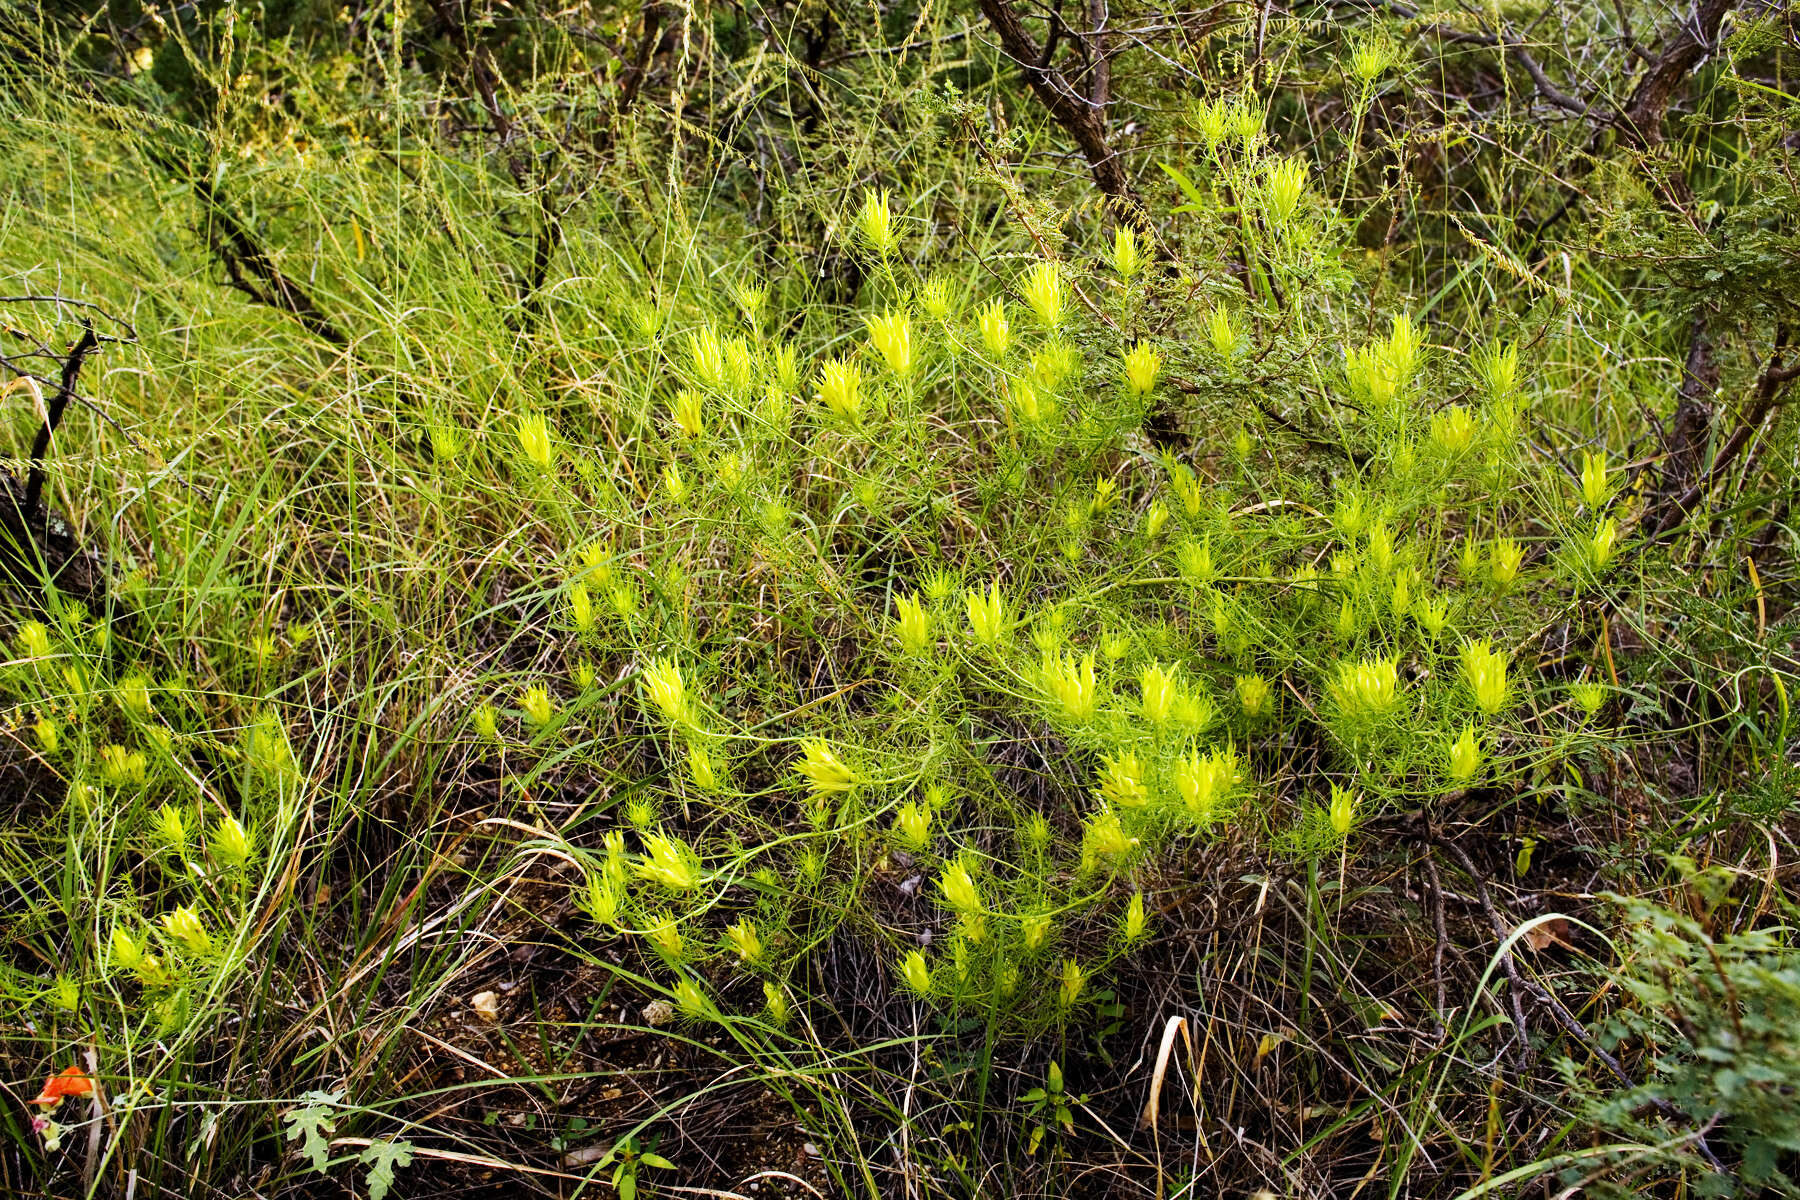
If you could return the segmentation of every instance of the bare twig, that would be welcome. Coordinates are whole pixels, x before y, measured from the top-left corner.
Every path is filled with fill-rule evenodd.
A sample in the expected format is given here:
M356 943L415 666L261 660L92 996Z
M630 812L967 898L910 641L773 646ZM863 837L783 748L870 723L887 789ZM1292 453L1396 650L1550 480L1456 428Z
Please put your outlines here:
M1009 0L980 0L980 7L998 37L1003 51L1018 64L1035 94L1083 152L1097 187L1110 199L1120 218L1147 230L1147 218L1142 200L1129 180L1121 157L1109 146L1105 117L1105 75L1097 76L1084 96L1049 59L1054 50L1058 22L1052 21L1049 43L1040 47ZM1101 2L1096 9L1102 22L1105 17L1105 5Z
M1520 995L1529 995L1552 1016L1561 1027L1599 1060L1622 1085L1628 1088L1637 1087L1636 1082L1614 1055L1602 1048L1554 994L1521 973L1506 945L1513 931L1493 902L1484 877L1465 851L1458 844L1427 831L1424 835L1431 845L1442 848L1454 858L1471 881L1477 900L1501 945L1500 959L1507 976L1521 1039L1525 1036L1524 1014L1519 1002ZM1690 1123L1694 1120L1665 1100L1653 1097L1649 1102L1665 1116ZM1697 1148L1714 1169L1722 1172L1726 1169L1710 1149L1703 1135L1695 1138Z
M336 346L347 346L350 340L323 312L302 286L284 274L230 207L211 180L203 175L194 182L194 190L205 211L210 228L209 240L226 269L231 286L258 303L287 312L311 332Z
M25 519L29 522L38 511L44 482L43 460L69 401L83 365L90 354L98 348L99 342L92 327L84 322L84 331L65 358L57 389L47 407L44 421L34 441L30 456L30 466L25 496Z

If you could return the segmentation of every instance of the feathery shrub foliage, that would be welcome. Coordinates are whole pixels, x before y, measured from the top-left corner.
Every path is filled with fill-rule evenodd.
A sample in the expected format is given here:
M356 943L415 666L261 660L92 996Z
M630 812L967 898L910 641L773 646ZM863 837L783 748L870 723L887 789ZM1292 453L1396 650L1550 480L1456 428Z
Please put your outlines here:
M1652 859L1735 855L1774 879L1791 812L1792 561L1792 301L1791 38L1759 17L1719 34L1684 111L1648 132L1562 95L1497 13L1229 16L1164 43L1161 11L1119 6L1099 133L1057 112L1055 34L1021 57L988 0L976 9L647 6L599 17L267 5L150 10L122 4L109 27L7 18L0 245L10 386L37 405L84 320L106 333L66 417L52 444L43 539L68 516L104 582L86 591L10 565L1 694L16 812L0 853L10 895L0 1048L22 1078L78 1055L105 1085L106 1181L294 1195L353 1162L373 1193L442 1169L576 1175L649 1192L676 1170L731 1188L775 1160L697 1168L735 1127L699 1106L725 1095L750 1127L799 1131L792 1168L841 1195L1076 1194L1096 1172L1143 1191L1483 1188L1606 1162L1628 1179L1646 1145L1659 1183L1785 1188L1787 937L1759 901L1683 916ZM1588 906L1603 887L1625 895L1622 988L1566 939L1523 948L1511 907ZM6 1154L26 1172L74 1171L61 1106ZM1634 59L1599 10L1568 15L1570 45ZM1631 1139L1599 1155L1562 1149L1599 1127ZM14 467L29 479L35 422L12 431ZM1191 1125L1157 1119L1185 1091Z

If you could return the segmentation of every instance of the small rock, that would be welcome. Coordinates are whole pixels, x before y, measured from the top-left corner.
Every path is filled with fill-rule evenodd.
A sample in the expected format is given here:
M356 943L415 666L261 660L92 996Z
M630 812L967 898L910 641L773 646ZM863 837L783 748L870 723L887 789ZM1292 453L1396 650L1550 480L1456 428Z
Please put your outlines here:
M805 1142L802 1147L803 1153L807 1156L813 1158L820 1158L820 1153L819 1148L813 1142Z
M470 999L470 1005L477 1016L482 1020L489 1023L497 1022L499 1018L498 999L498 994L490 989L476 994Z
M668 1023L673 1018L675 1011L673 1004L666 999L658 998L646 1004L642 1011L642 1017L645 1023L652 1027L660 1027Z

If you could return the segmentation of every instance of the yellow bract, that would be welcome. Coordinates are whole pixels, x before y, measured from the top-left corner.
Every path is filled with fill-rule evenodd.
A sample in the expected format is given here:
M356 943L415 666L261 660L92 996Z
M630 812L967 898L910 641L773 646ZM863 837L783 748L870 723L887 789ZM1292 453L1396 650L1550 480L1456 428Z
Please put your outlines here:
M1123 363L1124 376L1127 387L1134 395L1141 396L1148 394L1154 387L1162 366L1161 358L1148 342L1140 341L1125 357Z
M1604 450L1596 452L1583 451L1583 465L1581 473L1581 495L1590 508L1598 508L1607 500L1610 489L1607 482L1608 469Z
M1474 363L1476 373L1488 391L1490 399L1500 401L1510 396L1516 388L1519 354L1517 344L1507 343L1487 347L1475 356Z
M1065 289L1059 270L1053 262L1044 261L1036 264L1027 272L1020 285L1020 294L1044 328L1054 330L1063 322L1066 298Z
M803 744L804 757L795 767L796 771L807 779L815 793L846 792L856 787L864 781L860 773L841 760L829 745L821 741L809 741Z
M879 316L871 314L865 317L865 322L872 345L895 375L903 379L911 374L914 364L911 342L910 322L905 312L890 310Z
M1333 782L1327 815L1332 830L1341 838L1347 836L1354 824L1356 813L1356 799L1353 792Z
M862 205L856 217L856 228L865 246L879 256L885 257L893 252L899 242L894 227L888 192L865 191Z
M47 626L40 621L32 620L22 624L19 629L19 639L24 657L34 659L47 657L51 651Z
M677 1006L686 1016L697 1020L710 1018L713 1014L711 1003L701 988L691 978L682 977L673 990Z
M1142 893L1134 891L1121 922L1121 932L1124 940L1128 943L1134 943L1144 938L1147 933L1148 920Z
M687 340L690 370L695 378L705 386L716 389L722 387L726 376L725 350L717 331L709 326L689 333Z
M1135 232L1127 226L1121 224L1115 231L1112 258L1112 265L1121 278L1129 281L1138 273L1142 265L1142 255Z
M817 398L829 411L852 423L861 419L863 401L860 393L861 372L854 362L843 360L830 360L822 365Z
M979 913L983 906L980 891L968 867L959 860L946 864L939 880L939 886L947 905L956 912L966 915Z
M703 791L710 792L718 790L721 785L716 765L710 753L702 747L690 744L687 751L687 758L689 773L696 787Z
M1434 415L1431 422L1430 435L1434 444L1445 453L1453 455L1466 451L1473 443L1475 432L1475 423L1473 415L1467 407L1456 405Z
M1010 328L1003 301L994 298L981 311L978 318L978 325L984 348L993 359L1000 359L1004 357L1010 345Z
M1116 811L1109 805L1103 805L1089 821L1084 831L1081 866L1083 874L1089 873L1100 863L1115 867L1120 865L1139 847L1139 840L1128 835Z
M591 632L594 626L594 621L591 597L587 584L577 582L571 585L569 594L571 614L576 630L583 633Z
M1397 658L1381 657L1354 663L1340 663L1328 688L1342 712L1351 718L1388 716L1397 710L1401 699L1398 684Z
M653 659L643 670L641 680L644 689L655 706L671 722L680 722L685 718L687 702L685 685L679 665L670 658Z
M896 811L894 828L897 839L905 849L916 852L925 850L930 844L931 810L928 805L907 802L900 805Z
M916 950L907 952L902 964L902 978L907 987L920 996L930 995L932 983L930 970L922 953Z
M742 963L753 965L761 961L764 950L755 922L745 919L728 926L725 932L728 941Z
M1524 555L1524 547L1512 538L1498 538L1490 544L1488 559L1489 574L1495 583L1504 587L1512 583L1518 576Z
M908 654L921 655L929 651L933 644L931 618L918 596L900 596L895 597L896 613L896 632L903 648Z
M996 645L1007 630L1008 617L1005 599L998 582L994 581L985 595L977 589L970 589L965 596L965 604L970 628L978 642L985 645Z
M1273 698L1272 686L1266 678L1258 674L1238 675L1235 680L1235 689L1239 703L1247 717L1258 719L1268 712Z
M1236 350L1238 335L1232 324L1230 312L1221 306L1213 309L1208 319L1208 338L1211 346L1215 353L1222 357L1228 357Z
M917 294L920 308L929 319L942 322L952 314L955 304L948 279L940 275L934 275L921 286Z
M1145 767L1135 753L1126 752L1117 756L1102 755L1102 767L1099 773L1100 794L1108 802L1124 808L1139 807L1149 800L1149 791L1145 781Z
M1465 726L1460 736L1450 742L1447 748L1447 774L1454 783L1465 783L1473 778L1481 763L1482 757L1473 725Z
M554 450L546 419L540 414L527 414L519 417L516 424L517 438L527 459L542 469L548 470L553 463Z
M1287 224L1296 214L1307 187L1307 167L1300 159L1282 159L1270 164L1264 182L1264 197L1267 213L1276 228Z
M172 848L179 849L185 847L190 835L186 816L182 809L173 804L165 803L157 811L153 820L153 832L157 840Z
M166 931L187 953L196 955L208 953L212 948L212 939L197 911L191 906L181 906L162 916L161 921Z
M1075 721L1087 721L1095 715L1098 698L1094 655L1091 651L1079 660L1066 656L1046 660L1042 672L1045 687L1057 702L1064 716Z
M1179 690L1173 672L1164 669L1160 664L1152 663L1142 668L1139 678L1142 709L1146 718L1155 726L1167 723L1179 694Z
M1477 708L1483 713L1491 716L1499 713L1506 704L1508 689L1506 656L1492 648L1491 644L1485 640L1466 642L1461 649L1461 664L1463 677L1469 688Z
M220 819L215 825L210 847L214 859L220 866L228 869L245 867L250 860L253 852L253 836L237 818L228 815Z
M1159 499L1152 502L1144 512L1144 533L1147 538L1154 539L1158 537L1170 517L1170 511L1166 503Z
M662 955L671 962L677 962L684 956L686 948L685 940L674 920L670 920L654 925L645 931L645 935Z
M525 718L532 724L541 728L548 725L554 714L555 709L546 689L543 685L534 685L521 694L520 705Z
M1604 685L1591 681L1575 684L1571 689L1571 695L1584 714L1590 717L1597 713L1607 700L1608 690Z
M1063 961L1059 985L1058 998L1061 1005L1066 1008L1071 1007L1079 1000L1085 988L1087 978L1087 974L1073 958L1068 958Z
M648 853L634 866L638 874L673 890L682 891L690 890L701 882L702 872L697 858L692 850L678 838L658 833L645 833L642 840Z
M1021 378L1011 383L1012 408L1022 423L1030 427L1035 427L1045 422L1054 410L1052 402L1039 396L1030 383Z
M1174 774L1176 789L1189 815L1197 821L1204 823L1213 819L1224 801L1241 778L1235 753L1228 749L1209 751L1204 758L1194 749L1177 761Z
M676 396L671 406L671 416L679 431L688 438L699 438L704 432L703 398L700 394L683 388Z

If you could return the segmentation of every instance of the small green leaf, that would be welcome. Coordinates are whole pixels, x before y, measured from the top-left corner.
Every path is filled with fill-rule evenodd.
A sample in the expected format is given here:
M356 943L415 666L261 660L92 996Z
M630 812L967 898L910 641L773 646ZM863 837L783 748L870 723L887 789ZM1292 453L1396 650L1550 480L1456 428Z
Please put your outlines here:
M369 1192L369 1200L383 1200L394 1183L395 1170L410 1165L413 1157L413 1148L409 1142L378 1140L373 1142L363 1151L359 1161L370 1167L365 1181Z
M329 1158L329 1139L334 1130L335 1107L343 1097L343 1091L333 1092L311 1091L302 1096L305 1105L289 1112L285 1118L288 1141L304 1139L301 1149L315 1172L325 1173Z
M1175 183L1179 189L1196 209L1204 208L1207 202L1197 185L1186 175L1178 169L1166 163L1159 163L1160 167Z

